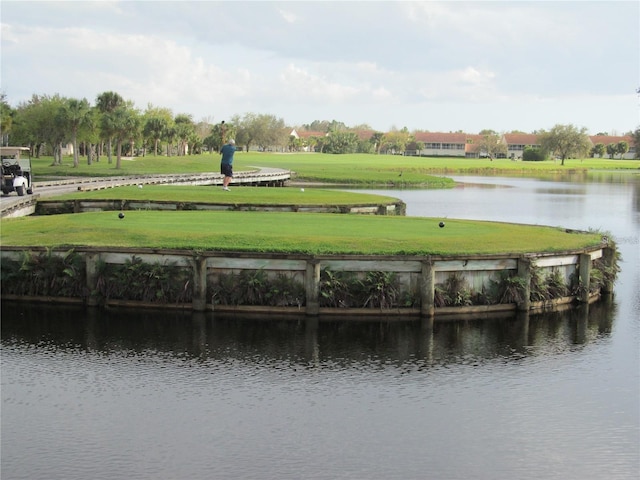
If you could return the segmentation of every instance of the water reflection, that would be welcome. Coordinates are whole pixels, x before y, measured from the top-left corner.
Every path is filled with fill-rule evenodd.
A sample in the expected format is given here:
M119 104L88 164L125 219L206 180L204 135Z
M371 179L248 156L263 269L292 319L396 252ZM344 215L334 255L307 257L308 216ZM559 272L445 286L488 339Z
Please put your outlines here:
M607 301L562 312L532 316L522 314L516 317L466 321L439 321L432 325L427 321L365 321L359 322L327 321L305 318L267 319L228 318L216 316L212 313L128 311L124 310L108 311L76 307L32 305L2 301L2 345L45 345L54 350L83 350L103 353L168 354L177 358L208 360L231 359L269 364L282 362L301 367L317 366L339 368L356 363L400 364L411 363L421 366L466 363L479 364L496 359L517 360L526 356L565 353L609 337L616 309Z
M487 188L467 187L447 191L409 190L383 191L407 202L408 214L556 225L583 230L596 226L612 233L623 257L614 300L560 313L429 324L418 321L339 322L299 319L248 319L165 311L88 310L72 307L2 303L2 478L63 479L292 478L411 478L458 479L462 478L578 480L636 478L640 467L639 373L638 364L640 289L640 176L612 173L592 182L591 176L564 177L552 184L539 179L465 177L465 181L495 185Z

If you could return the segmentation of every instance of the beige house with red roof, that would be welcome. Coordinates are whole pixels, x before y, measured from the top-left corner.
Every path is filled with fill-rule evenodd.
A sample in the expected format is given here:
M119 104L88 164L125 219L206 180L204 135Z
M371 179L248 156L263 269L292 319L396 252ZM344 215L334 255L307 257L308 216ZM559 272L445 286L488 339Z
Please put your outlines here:
M422 156L457 157L477 158L480 156L479 147L484 137L484 135L455 132L414 132L415 142L420 142L422 148L412 150L416 145L410 146L405 154ZM537 134L515 133L505 133L500 136L500 141L507 146L507 157L516 160L521 159L526 148L541 148ZM634 159L636 155L636 147L631 136L609 136L599 135L589 137L593 146L599 143L606 145L616 144L624 140L629 146L629 151L621 157L625 159ZM293 129L290 134L296 138L305 139L312 137L323 137L327 135L325 132L297 131ZM355 132L360 140L369 140L376 132L372 130L363 130ZM307 146L304 151L309 151Z
M467 134L463 133L422 132L415 132L414 137L416 142L422 142L423 148L415 153L419 155L428 156L447 156L462 157L466 156Z
M589 137L593 147L598 144L603 144L605 147L611 144L617 145L619 143L623 141L626 142L629 148L628 152L621 157L624 159L632 159L636 158L637 148L631 136L613 136L598 135L594 136ZM618 154L615 158L619 158Z
M312 147L308 145L308 140L313 137L318 138L327 136L327 134L323 132L315 131L302 131L298 132L296 129L292 129L289 135L297 139L301 139L301 140L305 141L305 145L302 147L303 151L307 152L312 150Z
M540 145L538 141L538 135L533 134L515 133L511 133L509 134L504 134L502 137L503 142L507 145L507 149L508 153L506 157L516 159L522 159L525 148L540 148Z
M474 158L479 158L479 147L484 135L460 133L426 132L416 132L414 136L417 142L422 142L424 146L421 150L411 152L411 154L426 156L450 156ZM537 134L513 133L501 134L501 140L507 147L507 157L517 160L521 159L526 148L541 148ZM606 136L600 135L589 137L593 146L600 142L606 146L610 144L617 144L622 141L626 142L629 146L629 151L621 157L625 159L634 159L636 155L636 147L631 136Z

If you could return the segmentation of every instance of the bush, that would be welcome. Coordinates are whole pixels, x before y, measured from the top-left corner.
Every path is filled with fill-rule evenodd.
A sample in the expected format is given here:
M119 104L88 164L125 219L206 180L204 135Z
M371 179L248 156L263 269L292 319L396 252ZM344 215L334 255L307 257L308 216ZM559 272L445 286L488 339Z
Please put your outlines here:
M229 305L295 306L300 307L306 304L306 294L303 283L297 281L291 276L279 272L274 278L270 278L264 270L243 270L239 273L220 274L218 282L208 293L214 304Z
M327 268L321 271L320 280L320 290L319 303L320 307L341 308L347 308L355 306L353 286L357 282L354 272L334 272Z
M446 279L443 285L436 285L435 292L435 299L434 304L437 306L469 306L473 304L471 292L468 287L464 276L459 273L454 272Z
M383 309L412 307L418 303L416 296L409 292L401 291L396 273L392 272L371 271L359 276L352 272L334 272L325 268L321 273L319 307L342 308L378 308Z
M546 160L547 156L545 152L538 148L529 147L525 147L522 158L523 161L542 161Z
M105 299L129 300L160 303L182 303L191 302L193 297L191 271L180 268L173 263L164 265L159 263L151 264L143 263L139 257L134 256L123 264L108 264L100 261L97 266L98 275L96 293Z
M496 299L496 302L500 304L517 303L521 303L524 299L524 293L526 289L526 281L521 277L513 275L506 271L504 271L499 273L497 280L492 280L491 283L492 296Z
M44 296L51 296L83 298L87 296L86 279L86 265L83 257L71 249L62 255L55 255L51 249L39 254L28 251L23 251L21 261L2 259L1 266L1 284L2 292L6 294Z

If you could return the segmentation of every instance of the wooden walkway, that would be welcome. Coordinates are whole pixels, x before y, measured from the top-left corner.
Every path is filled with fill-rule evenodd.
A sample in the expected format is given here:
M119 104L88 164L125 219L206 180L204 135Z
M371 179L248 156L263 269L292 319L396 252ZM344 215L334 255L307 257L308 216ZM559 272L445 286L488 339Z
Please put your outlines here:
M50 181L34 182L34 194L21 197L13 195L2 196L0 203L0 217L5 218L29 215L34 214L36 202L40 199L74 191L87 191L133 185L176 184L201 185L222 185L223 177L220 173L195 173L191 174L151 175L110 177L100 177L78 178ZM267 186L283 186L291 177L291 171L281 169L254 167L256 170L238 172L234 174L233 184Z

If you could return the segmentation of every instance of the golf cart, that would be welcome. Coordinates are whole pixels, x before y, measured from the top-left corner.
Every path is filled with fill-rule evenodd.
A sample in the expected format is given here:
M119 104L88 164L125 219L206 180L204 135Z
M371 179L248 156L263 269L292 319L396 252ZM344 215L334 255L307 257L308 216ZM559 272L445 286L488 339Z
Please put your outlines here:
M31 165L30 150L28 147L0 147L1 167L0 187L4 195L14 191L21 197L26 193L33 194L33 182Z

